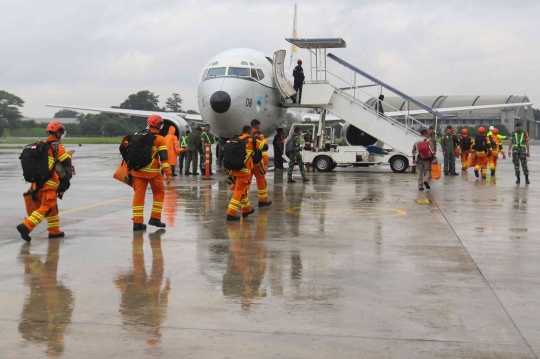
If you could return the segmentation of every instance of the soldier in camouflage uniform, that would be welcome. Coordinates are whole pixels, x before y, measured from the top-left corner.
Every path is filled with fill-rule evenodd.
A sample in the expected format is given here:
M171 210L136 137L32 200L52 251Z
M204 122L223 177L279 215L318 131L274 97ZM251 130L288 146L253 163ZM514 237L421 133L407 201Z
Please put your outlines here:
M290 160L288 170L288 183L292 183L296 182L292 177L294 166L296 164L299 166L302 178L304 183L310 181L306 177L305 172L305 168L300 151L301 151L300 136L300 128L297 127L292 138L295 144L295 148L293 152L286 154Z
M529 173L527 163L527 159L530 155L529 144L529 137L527 133L522 130L522 126L521 122L517 122L515 126L515 131L511 133L508 153L512 153L512 161L514 165L515 170L515 174L517 178L516 183L519 184L520 182L520 170L519 165L521 161L521 165L525 179L526 184L530 184L529 177L528 178Z

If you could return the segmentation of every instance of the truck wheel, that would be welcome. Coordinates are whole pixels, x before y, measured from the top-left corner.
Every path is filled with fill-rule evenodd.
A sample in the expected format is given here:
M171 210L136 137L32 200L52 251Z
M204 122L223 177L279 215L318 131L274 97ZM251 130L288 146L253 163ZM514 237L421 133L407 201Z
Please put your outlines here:
M337 163L333 162L332 163L330 170L330 171L334 170L337 166Z
M320 156L316 157L313 163L314 168L318 171L321 172L328 172L332 170L333 161L327 156Z
M390 161L390 166L393 172L397 173L401 173L405 172L408 167L408 159L403 156L394 156Z

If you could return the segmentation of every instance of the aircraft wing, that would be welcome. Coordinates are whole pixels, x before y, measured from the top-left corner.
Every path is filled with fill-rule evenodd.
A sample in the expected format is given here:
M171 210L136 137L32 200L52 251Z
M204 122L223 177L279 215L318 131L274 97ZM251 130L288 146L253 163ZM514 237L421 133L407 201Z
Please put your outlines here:
M488 105L472 106L461 107L443 108L437 108L436 110L442 113L454 112L479 110L484 109L505 108L531 106L534 104L530 102L525 102L521 103L501 104ZM406 114L411 115L426 114L429 112L425 110L412 110L408 111L404 110L402 111L385 112L385 115L391 117L396 117L403 116Z
M198 122L202 122L202 118L200 115L181 113L171 112L149 111L126 109L113 108L105 107L83 106L73 105L51 104L46 104L46 106L53 107L72 109L77 110L81 110L101 112L117 114L122 117L133 116L143 117L147 117L153 114L156 114L166 118L173 116L178 116L191 121Z

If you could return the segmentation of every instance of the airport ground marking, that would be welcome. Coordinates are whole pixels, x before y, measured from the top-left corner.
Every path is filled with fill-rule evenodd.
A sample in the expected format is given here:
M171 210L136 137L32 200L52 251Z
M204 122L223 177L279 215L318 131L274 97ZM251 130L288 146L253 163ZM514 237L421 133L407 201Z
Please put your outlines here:
M96 207L120 201L131 197L127 196L123 196L125 197L121 197L114 199L102 202L95 203L91 205L76 208L60 212L59 215L63 215L79 211Z

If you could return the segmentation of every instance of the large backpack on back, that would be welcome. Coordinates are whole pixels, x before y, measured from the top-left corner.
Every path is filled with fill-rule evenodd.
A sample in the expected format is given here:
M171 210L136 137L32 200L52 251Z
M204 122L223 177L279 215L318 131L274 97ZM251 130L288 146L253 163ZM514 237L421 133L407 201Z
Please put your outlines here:
M433 156L433 154L430 147L429 148L428 138L424 140L419 142L417 146L420 158L424 160L431 159Z
M486 138L485 136L477 135L475 139L474 150L479 151L486 151L488 147L487 144Z
M226 169L238 171L245 167L246 157L246 147L248 140L251 137L247 136L241 140L239 136L235 136L228 141L225 145L223 149L223 164Z
M143 130L143 131L124 137L124 138L120 147L120 152L123 158L125 159L129 169L138 170L148 166L153 161L152 153L152 149L154 145L155 136L154 133L149 130Z
M471 148L471 138L470 136L464 137L462 136L460 140L461 144L461 146L460 144L462 150L470 150Z
M23 171L23 176L26 182L36 183L40 184L44 183L52 177L53 172L49 170L48 155L48 150L51 145L47 142L41 141L25 146L19 158L21 162L21 166Z
M292 137L288 140L287 141L285 147L285 154L288 156L296 150L296 145L293 137Z

